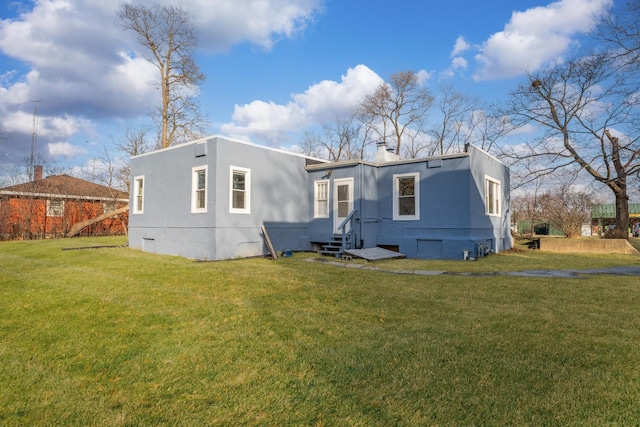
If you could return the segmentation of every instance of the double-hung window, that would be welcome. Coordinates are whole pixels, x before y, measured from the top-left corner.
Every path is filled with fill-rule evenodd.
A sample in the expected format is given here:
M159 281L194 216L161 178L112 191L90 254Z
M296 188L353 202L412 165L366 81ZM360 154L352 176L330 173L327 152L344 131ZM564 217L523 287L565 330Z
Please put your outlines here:
M133 205L133 214L142 214L144 209L144 176L138 176L134 178Z
M242 213L246 214L250 213L250 170L245 168L231 166L230 171L230 179L231 183L230 194L230 213Z
M314 218L329 218L329 180L319 180L314 182Z
M419 173L410 173L408 174L399 174L393 175L393 220L420 220L420 208Z
M202 166L197 166L192 168L192 213L203 213L207 211L207 165Z
M52 217L58 217L63 216L64 210L64 201L59 199L47 199L47 216Z
M485 214L493 216L500 216L501 204L501 192L500 188L501 186L500 181L490 177L486 176L485 179Z

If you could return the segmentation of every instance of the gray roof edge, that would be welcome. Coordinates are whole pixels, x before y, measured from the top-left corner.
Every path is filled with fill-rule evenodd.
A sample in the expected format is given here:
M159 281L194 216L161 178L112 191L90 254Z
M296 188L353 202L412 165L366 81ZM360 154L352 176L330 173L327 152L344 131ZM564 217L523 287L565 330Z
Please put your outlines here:
M398 160L378 163L364 160L351 160L332 162L316 165L310 165L305 168L308 170L312 170L325 169L329 166L338 168L339 167L347 167L360 164L375 167L383 167L397 165L416 163L421 163L433 160L447 160L451 159L469 157L469 152L462 152L458 153L439 156L425 157L419 158Z
M102 201L112 201L129 202L129 199L108 197L100 196L84 196L68 194L41 193L37 193L21 191L14 191L0 190L0 195L17 196L25 196L38 198L53 199L72 199L79 200Z
M212 135L184 143L173 145L169 147L151 151L131 157L133 159L176 149L218 139L249 146L270 151L316 161L324 163L329 163L329 161L298 153L297 153L283 149L265 146L248 141L217 134Z

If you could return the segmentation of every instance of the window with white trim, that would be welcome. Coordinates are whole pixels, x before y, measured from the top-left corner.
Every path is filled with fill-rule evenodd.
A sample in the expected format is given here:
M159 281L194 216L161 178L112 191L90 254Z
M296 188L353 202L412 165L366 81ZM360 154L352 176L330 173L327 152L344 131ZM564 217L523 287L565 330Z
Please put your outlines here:
M144 176L138 176L134 178L133 211L134 214L142 214L144 209Z
M191 213L203 213L207 212L207 165L197 166L192 168L192 196Z
M63 216L64 212L64 201L59 199L47 199L47 216L52 217L59 217Z
M314 218L329 218L329 180L319 180L314 182Z
M393 220L420 220L420 208L419 173L411 173L409 174L393 174Z
M500 216L501 204L501 192L500 188L501 186L500 181L490 177L485 176L485 214L493 216Z
M242 213L246 214L250 213L250 170L245 168L231 166L230 171L230 180L231 184L230 193L230 213Z

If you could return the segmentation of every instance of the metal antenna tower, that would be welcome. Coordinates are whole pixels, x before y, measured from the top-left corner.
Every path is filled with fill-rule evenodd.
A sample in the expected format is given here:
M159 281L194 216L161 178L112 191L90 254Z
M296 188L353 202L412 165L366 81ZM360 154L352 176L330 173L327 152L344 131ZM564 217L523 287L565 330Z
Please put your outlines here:
M37 137L38 115L38 104L45 102L41 99L38 100L28 101L36 104L34 108L33 115L32 142L31 140L31 150L29 166L29 172L30 182L33 178L35 162L37 157Z

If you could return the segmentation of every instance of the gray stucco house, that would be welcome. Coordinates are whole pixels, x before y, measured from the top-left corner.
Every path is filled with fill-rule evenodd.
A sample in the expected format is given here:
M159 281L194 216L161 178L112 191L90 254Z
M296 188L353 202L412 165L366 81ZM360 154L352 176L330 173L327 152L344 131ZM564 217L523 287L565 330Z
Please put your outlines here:
M129 246L145 251L182 256L195 259L215 260L268 254L261 226L265 226L276 251L289 250L316 250L340 254L346 249L380 247L398 251L410 258L435 259L463 259L464 250L474 257L511 248L509 209L509 169L486 152L469 145L463 153L421 159L399 160L381 145L373 161L328 162L301 155L218 136L214 136L133 157L131 161L131 202L129 228Z

